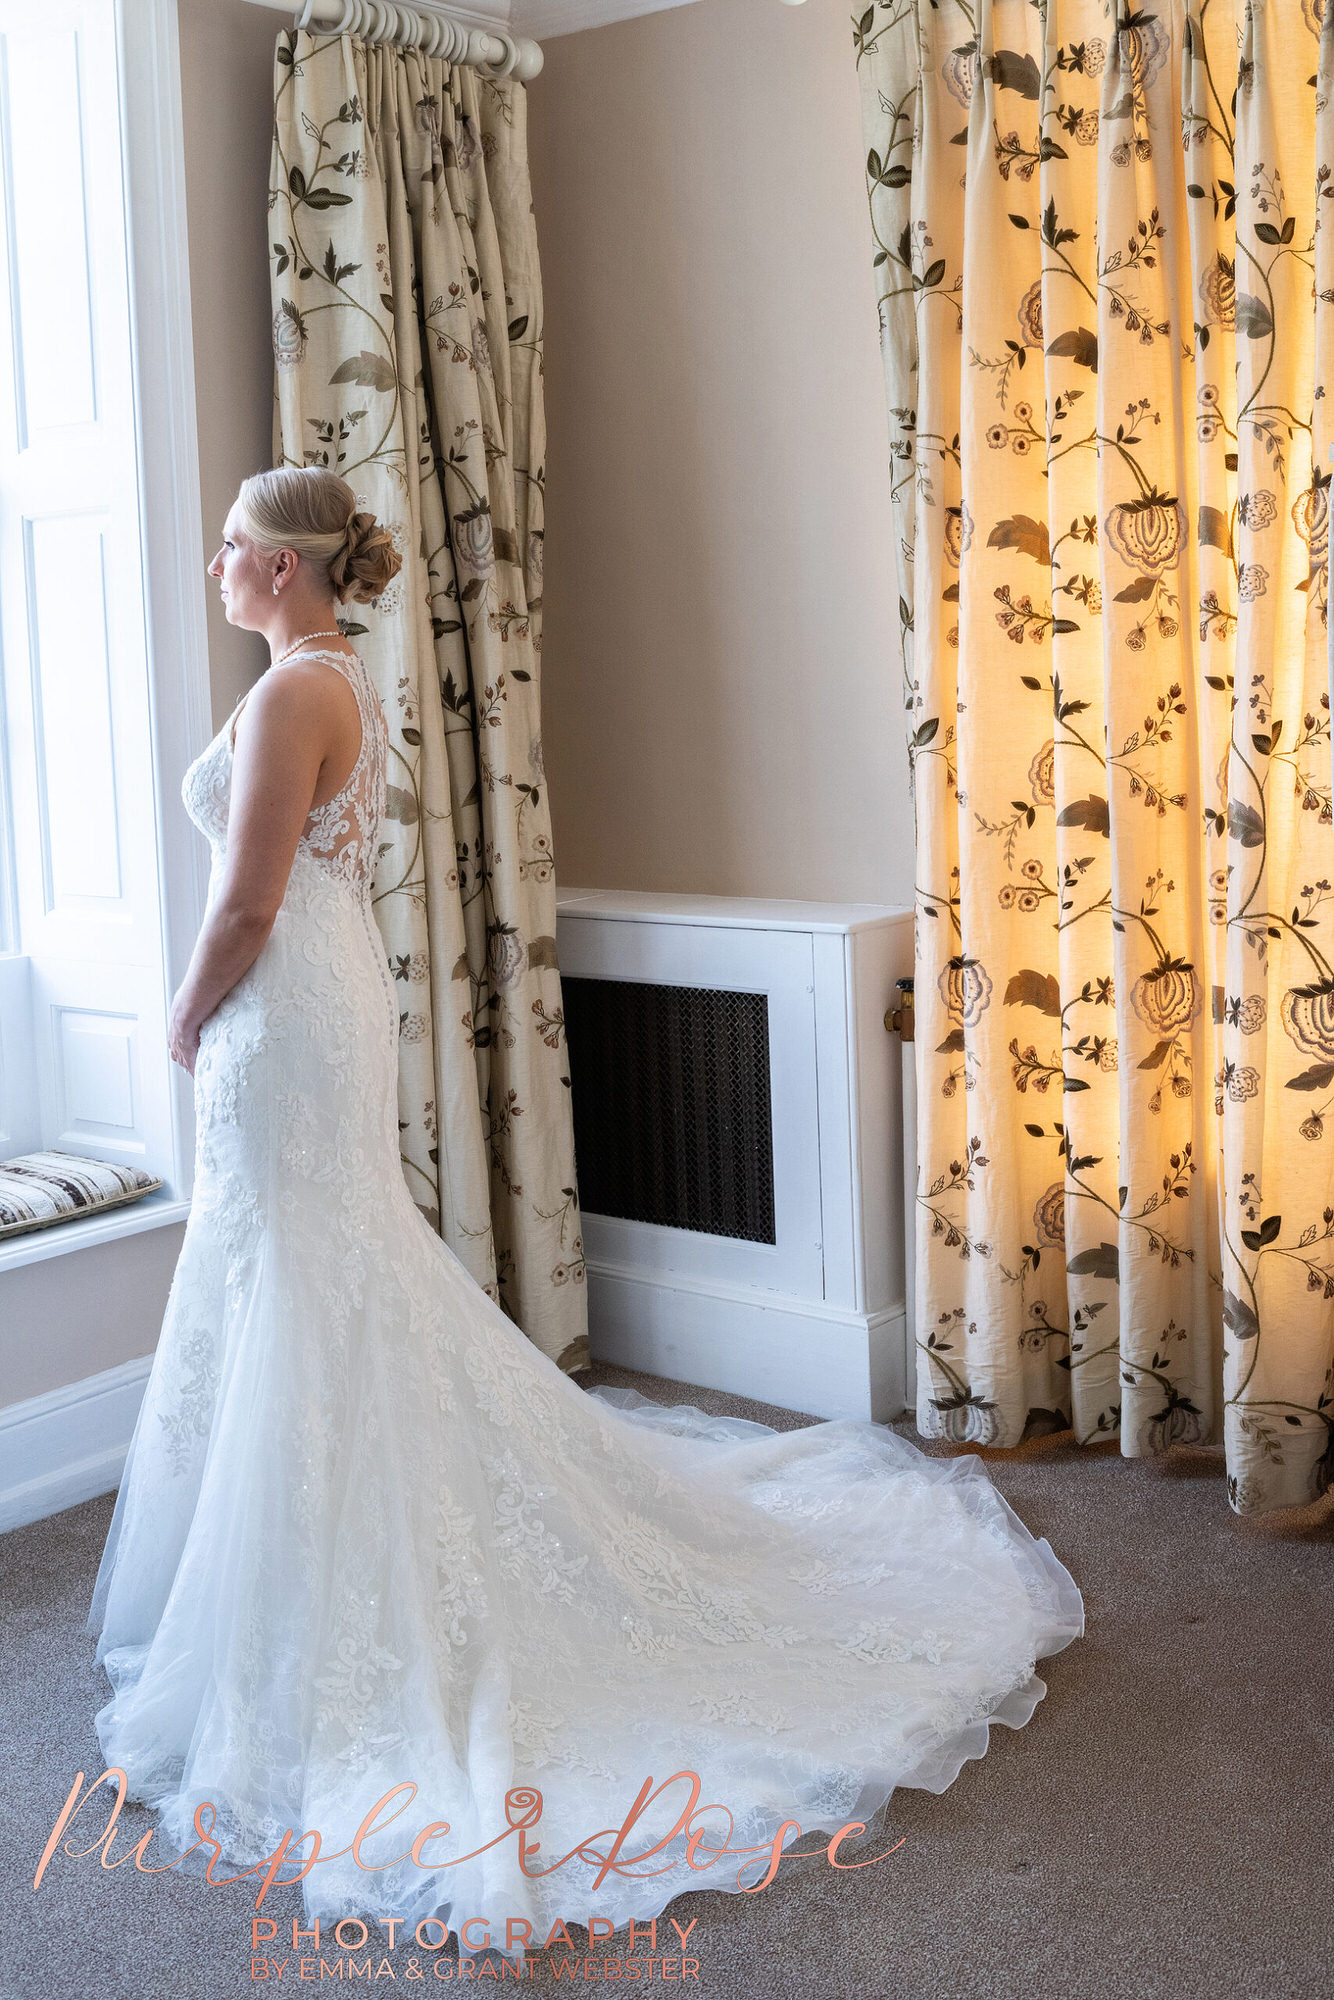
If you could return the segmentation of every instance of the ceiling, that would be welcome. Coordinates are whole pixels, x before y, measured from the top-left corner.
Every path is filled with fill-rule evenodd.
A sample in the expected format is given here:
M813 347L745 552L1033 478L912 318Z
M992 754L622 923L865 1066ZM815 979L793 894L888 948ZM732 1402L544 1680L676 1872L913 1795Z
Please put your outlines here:
M462 0L462 5L450 0L448 11L455 17L482 25L497 24L540 41L679 5L692 4L692 0Z

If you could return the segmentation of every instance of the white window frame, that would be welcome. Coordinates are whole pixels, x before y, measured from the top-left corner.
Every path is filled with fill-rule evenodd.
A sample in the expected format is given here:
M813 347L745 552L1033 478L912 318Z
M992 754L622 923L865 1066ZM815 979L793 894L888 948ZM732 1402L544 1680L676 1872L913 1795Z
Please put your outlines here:
M180 801L183 771L212 735L188 258L177 0L115 0L140 529L153 784L152 812L157 855L165 1019L167 1004L184 976L203 915L207 888L207 854ZM183 1219L189 1213L194 1147L193 1088L189 1075L168 1061L165 1048L143 1053L169 1064L171 1160L153 1164L164 1174L164 1190L124 1209L0 1241L0 1271ZM0 879L0 951L14 916L12 879ZM7 762L0 753L0 787ZM0 813L10 809L0 790Z

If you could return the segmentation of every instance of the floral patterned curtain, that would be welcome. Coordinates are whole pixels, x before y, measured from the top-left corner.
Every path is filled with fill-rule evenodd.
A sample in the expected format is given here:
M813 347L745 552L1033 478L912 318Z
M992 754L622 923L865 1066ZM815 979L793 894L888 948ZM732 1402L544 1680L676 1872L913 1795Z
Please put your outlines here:
M1183 1441L1224 1447L1230 1505L1243 1515L1311 1501L1334 1482L1334 859L1326 623L1334 230L1330 28L1320 40L1324 0L1044 0L879 0L853 15L890 416L904 680L917 818L918 1283L919 1431L1004 1446L1059 1428L1138 1457Z
M375 677L391 728L391 765L375 910L400 994L400 1096L404 1170L418 1206L469 1270L540 1348L569 1373L589 1364L586 1297L555 927L553 859L539 719L544 454L540 275L529 186L524 85L408 51L286 30L277 38L270 227L278 462L330 465L351 482L361 504L395 527L405 562L399 577L361 621L344 620Z

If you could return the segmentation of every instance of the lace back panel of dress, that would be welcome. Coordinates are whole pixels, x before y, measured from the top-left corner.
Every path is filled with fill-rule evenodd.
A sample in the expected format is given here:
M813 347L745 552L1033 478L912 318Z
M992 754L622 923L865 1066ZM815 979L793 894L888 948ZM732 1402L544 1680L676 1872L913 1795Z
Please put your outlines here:
M358 759L344 785L332 799L310 812L300 843L324 867L367 895L375 868L378 833L384 810L387 751L387 729L380 701L360 657L322 650L301 657L316 657L338 668L354 689L360 714L362 738Z

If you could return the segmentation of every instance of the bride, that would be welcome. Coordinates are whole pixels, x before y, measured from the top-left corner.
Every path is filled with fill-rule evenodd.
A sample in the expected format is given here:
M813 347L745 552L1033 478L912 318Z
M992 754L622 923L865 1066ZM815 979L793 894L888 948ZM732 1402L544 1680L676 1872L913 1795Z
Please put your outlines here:
M478 1286L415 1208L398 1163L395 997L370 901L384 793L386 722L366 667L337 628L338 602L377 596L399 566L390 538L330 471L280 469L244 482L212 564L231 623L264 633L272 664L186 775L182 795L213 853L207 913L168 1028L172 1057L194 1075L198 1152L193 1203L88 1620L114 1693L96 1719L103 1753L193 1868L214 1850L261 1880L283 1843L309 1919L401 1916L431 1945L465 1922L519 1961L564 1922L650 1920L686 1890L753 1888L782 1845L869 1818L900 1784L941 1793L987 1745L989 1724L1025 1725L1046 1690L1034 1666L1084 1632L1082 1596L1046 1541L1032 1537L974 1456L931 1459L882 1424L837 1419L786 1432L571 1381ZM376 1830L349 1852L367 1814Z

